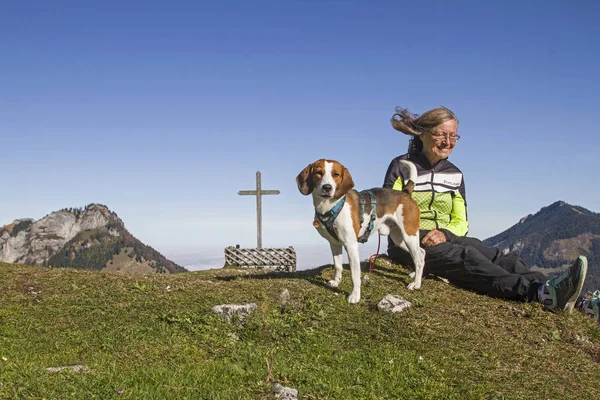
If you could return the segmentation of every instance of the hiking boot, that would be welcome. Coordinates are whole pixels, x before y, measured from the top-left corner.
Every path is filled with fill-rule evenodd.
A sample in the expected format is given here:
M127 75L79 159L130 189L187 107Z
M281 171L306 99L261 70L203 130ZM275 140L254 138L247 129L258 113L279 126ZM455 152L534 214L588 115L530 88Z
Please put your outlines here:
M544 301L544 306L548 309L554 311L562 310L568 312L572 311L582 289L587 272L587 258L584 256L579 256L569 270L555 278L548 280L544 286L544 290L548 295L550 301Z
M597 290L593 293L587 293L591 294L591 298L587 299L583 297L578 301L576 307L587 316L594 320L598 323L600 323L600 290Z

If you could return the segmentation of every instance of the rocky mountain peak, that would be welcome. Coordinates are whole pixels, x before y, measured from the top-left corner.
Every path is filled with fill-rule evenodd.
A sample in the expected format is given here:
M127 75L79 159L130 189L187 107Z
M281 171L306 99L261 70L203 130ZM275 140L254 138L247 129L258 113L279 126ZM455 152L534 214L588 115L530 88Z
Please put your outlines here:
M570 266L578 255L585 255L588 259L589 268L586 288L600 287L600 214L591 211L579 206L569 204L563 201L558 201L540 209L537 213L528 215L507 230L485 240L486 244L500 248L503 252L518 251L527 265L542 269L549 275L559 272Z
M114 212L110 211L106 206L98 204L90 204L83 208L66 208L49 214L37 221L30 219L18 219L8 226L0 229L0 261L11 263L41 264L54 254L68 242L81 232L94 229L105 228L114 235L119 235L119 229L124 227L123 223Z

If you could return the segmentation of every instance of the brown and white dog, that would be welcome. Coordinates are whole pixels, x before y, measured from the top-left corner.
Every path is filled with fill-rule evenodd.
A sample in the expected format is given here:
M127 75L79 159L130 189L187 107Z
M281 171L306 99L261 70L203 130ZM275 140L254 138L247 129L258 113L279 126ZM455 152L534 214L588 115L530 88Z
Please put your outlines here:
M364 241L372 233L376 231L385 236L390 235L393 241L411 255L415 265L414 281L408 285L408 289L419 289L421 285L425 254L419 243L419 228L420 210L411 196L417 176L415 165L407 161L401 161L408 169L409 180L403 191L381 188L370 189L371 201L365 201L363 193L352 190L354 183L348 169L335 160L320 159L304 168L296 178L298 189L304 196L312 193L315 210L315 226L320 234L330 242L335 270L334 277L326 284L330 287L337 287L342 279L342 248L346 249L350 266L353 288L347 300L350 304L360 302L361 290L361 276L359 252L359 237Z

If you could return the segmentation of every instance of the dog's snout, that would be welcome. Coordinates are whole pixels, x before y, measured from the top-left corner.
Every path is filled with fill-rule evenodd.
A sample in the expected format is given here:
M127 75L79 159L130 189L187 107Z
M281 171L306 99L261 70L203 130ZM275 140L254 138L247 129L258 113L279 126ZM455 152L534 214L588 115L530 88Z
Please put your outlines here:
M324 184L322 187L322 191L325 192L331 192L332 188L332 185L330 184Z

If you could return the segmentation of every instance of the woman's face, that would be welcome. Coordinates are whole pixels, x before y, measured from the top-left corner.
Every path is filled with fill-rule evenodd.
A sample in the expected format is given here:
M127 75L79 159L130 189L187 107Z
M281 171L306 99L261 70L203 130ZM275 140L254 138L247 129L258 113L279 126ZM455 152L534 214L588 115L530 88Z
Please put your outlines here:
M430 162L433 165L440 160L448 157L455 147L457 139L457 120L449 120L420 135L423 143L423 152Z

